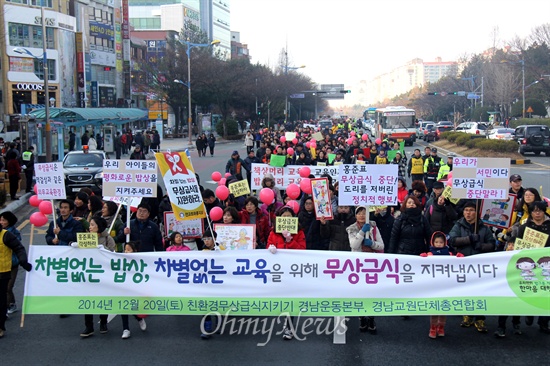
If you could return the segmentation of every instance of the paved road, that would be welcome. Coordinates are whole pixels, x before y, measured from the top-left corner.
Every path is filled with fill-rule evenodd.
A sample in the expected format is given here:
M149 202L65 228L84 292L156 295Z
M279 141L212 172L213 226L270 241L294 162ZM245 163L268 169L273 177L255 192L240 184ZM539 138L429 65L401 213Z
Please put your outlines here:
M548 364L549 336L539 332L536 326L527 327L523 324L524 334L520 336L510 334L504 339L495 339L492 334L496 328L496 317L488 317L489 334L479 334L473 329L459 328L460 317L454 316L448 318L447 336L442 339L432 340L428 338L429 318L417 316L406 321L399 317L387 317L377 318L379 331L377 336L358 332L358 320L353 318L348 322L347 345L332 345L332 334L309 334L304 341L283 341L280 335L275 335L261 348L257 343L266 343L268 336L262 333L234 334L229 336L228 331L207 341L201 340L199 336L199 317L185 316L152 316L147 318L148 329L144 332L140 331L136 322L130 322L132 337L126 341L120 338L122 330L120 317L115 318L109 326L110 332L104 335L97 333L89 339L81 339L78 334L84 329L83 316L75 315L62 319L55 315L26 315L24 328L19 328L20 312L7 321L7 334L0 342L1 364L42 365L76 364L81 365L146 365L177 364L204 365L359 365L447 365L482 364L491 365ZM240 142L217 146L216 157L197 158L196 152L192 152L192 160L206 188L216 186L206 182L213 170L223 171L227 160L233 150L246 151ZM27 205L17 210L24 243L28 245L30 238L30 227L26 219L35 209ZM16 286L16 298L20 305L22 300L25 272L20 270ZM44 229L35 229L33 245L44 245ZM281 324L275 324L273 333L281 331ZM525 181L527 175L536 173L523 171ZM331 326L326 319L322 328Z

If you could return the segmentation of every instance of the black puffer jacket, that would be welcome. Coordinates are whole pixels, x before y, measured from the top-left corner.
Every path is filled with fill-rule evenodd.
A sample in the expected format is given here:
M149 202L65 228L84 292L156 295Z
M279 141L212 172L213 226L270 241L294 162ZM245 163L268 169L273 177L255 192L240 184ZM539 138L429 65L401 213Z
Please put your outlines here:
M449 233L451 246L455 248L457 253L458 252L466 256L487 252L491 252L495 250L495 239L489 227L485 226L480 220L477 225L477 233L480 238L476 241L473 240L474 230L476 229L474 224L469 224L465 218L460 218Z
M334 219L329 221L324 225L320 225L320 235L322 239L330 239L329 250L338 251L351 251L348 234L346 228L351 225L356 221L353 213L349 212L348 214L340 214L336 213Z
M385 244L385 253L389 253L389 242L390 244L392 230L396 219L392 215L390 206L388 206L385 215L377 214L371 214L370 220L375 221L378 229L380 233Z
M320 233L320 221L316 219L315 215L313 211L307 212L304 208L298 213L299 225L303 229L306 239L306 249L311 250L327 250L329 246L329 238L321 238Z
M425 215L433 231L440 231L448 235L454 224L458 217L458 215L454 207L451 203L447 203L443 205L439 205L436 201L431 205L427 206L425 211Z
M406 210L403 214L398 217L395 222L392 231L388 253L418 255L428 251L431 237L432 231L426 218L422 214L420 208L412 208Z

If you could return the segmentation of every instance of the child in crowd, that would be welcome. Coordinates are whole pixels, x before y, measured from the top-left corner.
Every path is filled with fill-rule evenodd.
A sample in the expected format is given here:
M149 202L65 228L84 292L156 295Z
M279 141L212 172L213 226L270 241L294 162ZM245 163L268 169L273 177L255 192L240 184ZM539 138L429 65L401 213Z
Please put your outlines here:
M123 330L122 339L126 339L130 338L131 334L129 327L129 318L127 314L123 314L121 317L123 326ZM138 246L136 242L130 241L124 245L124 253L134 253L138 252ZM144 318L137 315L133 315L138 321L139 326L142 331L145 331L147 326Z
M446 236L443 232L437 231L433 233L431 240L430 252L421 254L422 257L427 257L435 255L453 255L448 246ZM431 315L430 318L430 326L429 337L433 339L445 336L445 332L446 316L442 315ZM462 253L458 253L456 257L463 257Z
M181 233L177 232L173 232L170 237L170 246L166 247L166 251L190 251L191 249L187 246L183 244L183 237Z

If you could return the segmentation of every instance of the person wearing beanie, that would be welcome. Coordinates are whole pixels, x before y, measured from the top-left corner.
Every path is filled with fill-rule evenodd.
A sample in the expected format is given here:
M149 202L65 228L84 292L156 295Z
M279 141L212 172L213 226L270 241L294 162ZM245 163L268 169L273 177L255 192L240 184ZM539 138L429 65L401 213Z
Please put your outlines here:
M495 238L490 228L484 225L478 214L476 202L468 201L464 206L463 213L463 217L458 220L454 225L449 234L450 239L450 243L456 252L468 256L495 251ZM485 316L463 316L463 320L460 325L462 327L469 327L473 325L481 333L487 333L487 329L485 323Z
M87 193L83 192L78 192L75 198L74 203L74 208L71 214L76 220L86 219L88 217L89 213L88 205L89 201L89 197Z
M246 165L244 161L240 158L239 152L236 150L232 152L231 157L226 163L225 172L235 176L238 180L242 180L243 179L242 170Z

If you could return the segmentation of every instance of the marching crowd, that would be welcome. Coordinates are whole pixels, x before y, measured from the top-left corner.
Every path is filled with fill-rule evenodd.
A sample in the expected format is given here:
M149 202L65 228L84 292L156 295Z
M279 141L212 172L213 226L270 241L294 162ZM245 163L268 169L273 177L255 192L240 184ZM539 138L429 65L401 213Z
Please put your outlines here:
M286 125L281 130L263 129L248 131L245 138L247 156L242 160L238 151L233 151L227 163L225 185L247 178L250 183L252 163L269 163L273 156L282 156L288 165L317 165L354 164L360 162L367 164L398 164L398 206L378 207L373 211L363 206L352 207L338 204L338 181L325 174L329 182L333 220L316 219L312 196L303 192L293 201L283 187L277 187L273 175L265 174L260 185L273 191L273 200L261 203L257 195L235 197L231 194L221 201L211 189L200 188L207 215L217 206L224 211L221 219L212 222L227 224L255 224L255 249L266 249L273 253L280 249L349 251L424 256L440 255L469 256L503 250L513 250L515 239L523 237L526 227L550 235L550 210L547 203L535 188L523 188L521 175L510 175L510 193L517 195L517 204L513 212L512 225L505 230L497 230L481 222L477 200L462 199L455 203L443 196L444 182L452 169L452 155L445 161L438 156L436 148L426 148L423 156L417 148L409 158L398 142L371 138L349 123L340 123L322 132L323 139L313 140L314 129ZM175 232L169 237L163 237L164 212L171 211L170 201L159 186L157 198L143 198L127 227L117 215L117 204L104 200L83 188L74 199L59 200L56 226L51 221L46 236L47 245L75 245L77 232L97 233L99 244L109 250L124 253L162 251L216 250L216 233L205 218L203 237L192 241L184 240L182 233ZM9 295L0 301L0 332L2 337L7 314L18 310L12 290L18 264L28 271L32 269L14 226L17 219L13 213L2 213L0 223L4 229L0 233L0 239L5 245L0 246L0 289ZM277 230L275 222L278 217L298 217L299 229L296 234ZM431 316L428 336L432 338L445 336L445 316ZM484 316L464 316L460 327L474 327L480 333L488 333ZM360 317L360 331L376 334L377 326L373 316ZM93 315L85 315L85 328L79 336L86 337L94 334ZM498 317L494 336L505 337L507 316ZM539 316L537 323L541 332L550 334L548 316ZM214 326L211 319L206 319L201 337L208 340ZM122 318L124 340L130 337L128 315ZM293 326L287 323L283 331L283 339L293 339ZM521 334L520 317L512 317L513 333ZM100 333L108 332L106 316L100 316ZM145 318L136 316L141 331L146 329ZM208 137L198 152L199 156L205 156ZM297 133L289 142L285 137L285 130ZM524 322L530 326L535 320L528 316ZM412 181L409 189L407 176ZM545 246L550 247L550 238ZM11 261L12 249L15 256Z

